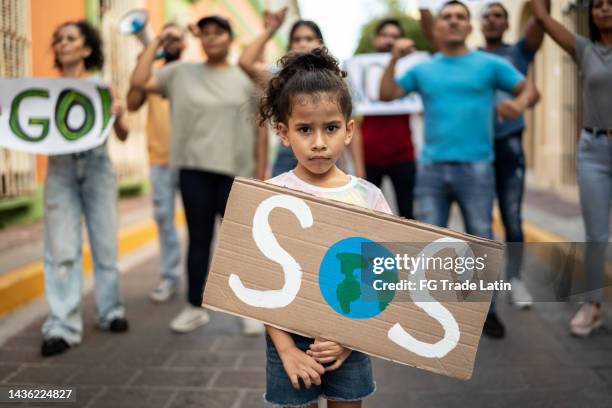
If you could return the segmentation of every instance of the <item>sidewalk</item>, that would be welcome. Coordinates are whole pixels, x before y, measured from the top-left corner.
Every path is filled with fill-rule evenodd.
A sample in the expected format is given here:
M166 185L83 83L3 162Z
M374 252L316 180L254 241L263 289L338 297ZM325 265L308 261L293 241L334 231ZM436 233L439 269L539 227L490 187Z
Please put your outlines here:
M122 289L131 329L128 334L114 335L94 330L94 305L92 295L87 296L84 303L85 333L83 344L61 356L43 360L39 355L41 319L37 319L0 348L0 386L32 384L68 385L77 387L77 402L63 406L92 408L109 407L185 408L192 407L244 408L264 407L261 398L265 385L265 349L263 337L249 338L241 336L239 318L213 312L211 323L191 334L179 335L170 333L168 322L184 306L183 293L167 304L153 305L146 296L158 278L159 261L155 256L140 264L123 276ZM567 332L567 322L574 310L574 306L560 303L538 303L533 311L516 311L500 301L500 313L508 328L508 337L500 341L481 339L473 380L465 382L373 358L378 392L363 405L370 408L439 407L573 407L606 408L612 406L612 331L609 325L589 339L573 339ZM608 309L607 322L612 321L612 313Z
M168 304L154 305L146 297L158 280L160 264L153 239L147 246L150 250L142 262L133 263L122 277L122 291L131 328L128 334L113 335L95 330L95 308L92 294L85 296L83 307L85 334L83 344L61 356L42 360L39 354L43 311L0 347L0 386L35 384L77 386L77 403L63 404L68 407L151 407L155 408L202 407L236 408L265 406L260 399L265 387L265 349L263 337L247 338L240 335L240 319L220 313L212 313L211 323L191 334L179 335L169 332L168 323L185 304L183 291ZM588 339L575 339L568 334L567 323L576 309L575 305L563 303L537 303L532 311L518 311L510 308L502 297L498 303L499 313L507 327L507 337L499 342L483 338L480 343L473 379L466 383L378 359L373 359L378 392L364 403L365 407L403 408L408 407L570 407L609 408L612 404L612 309L606 306L605 327ZM575 204L560 201L557 197L528 191L525 206L526 219L530 224L536 211L546 212L554 221L548 226L557 226L580 215ZM24 260L41 255L35 250L41 242L40 225L0 233L0 250L3 255L20 249ZM151 214L149 197L121 201L121 223L125 230L146 221ZM525 275L542 276L558 273L541 264L537 256L527 253ZM580 234L576 227L571 233Z
M44 227L42 221L31 225L14 227L0 232L0 252L3 256L0 260L0 319L7 313L31 302L42 295L44 290L43 239ZM118 206L119 215L118 248L118 254L120 258L152 242L156 242L157 236L157 228L152 218L153 214L150 196L144 196L120 200ZM83 234L84 242L82 253L84 276L90 276L93 267L91 252L87 243L87 233L83 222ZM177 205L177 226L181 228L184 224L184 217L179 205Z
M43 235L44 229L43 220L30 225L10 227L4 230L0 230L0 252L2 256L0 263L0 276L29 263L41 260L43 255ZM118 204L119 222L119 229L140 223L145 222L153 217L150 196L141 196L139 197L121 199ZM87 235L85 227L83 227L83 236L86 240Z

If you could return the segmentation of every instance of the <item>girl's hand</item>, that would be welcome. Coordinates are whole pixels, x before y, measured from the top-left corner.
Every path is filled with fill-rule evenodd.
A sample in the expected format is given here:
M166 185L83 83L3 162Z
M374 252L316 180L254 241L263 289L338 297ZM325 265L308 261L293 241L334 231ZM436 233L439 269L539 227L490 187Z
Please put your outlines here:
M300 390L299 379L303 381L307 389L311 388L312 384L319 385L321 384L321 376L326 372L325 368L311 357L296 347L295 346L283 351L278 351L285 370L293 386L296 390Z
M307 352L307 354L313 357L318 363L324 364L334 362L334 364L326 368L326 371L332 371L338 369L349 356L353 350L344 347L337 343L330 341L324 341L322 342L316 342L310 346L310 348Z

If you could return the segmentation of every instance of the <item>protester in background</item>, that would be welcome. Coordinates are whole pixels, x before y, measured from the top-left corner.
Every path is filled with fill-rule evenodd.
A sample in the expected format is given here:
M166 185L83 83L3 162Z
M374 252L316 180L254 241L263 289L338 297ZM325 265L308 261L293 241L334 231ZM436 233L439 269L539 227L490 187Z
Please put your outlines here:
M131 88L127 97L127 106L130 111L136 111L146 102L148 107L146 131L147 135L150 170L150 178L153 191L153 198L154 216L159 234L160 254L162 264L161 279L158 285L149 295L151 300L155 302L166 302L176 293L180 279L180 258L181 248L175 225L175 204L178 185L178 173L176 168L170 166L170 151L171 135L170 110L168 102L159 95L151 93L147 94L135 88ZM185 30L180 26L174 23L169 23L164 26L160 35L162 39L161 45L164 66L180 59L182 53L185 47Z
M268 181L270 183L305 192L317 196L345 202L390 214L389 207L381 191L374 185L362 179L345 174L335 165L346 147L350 144L355 128L355 122L351 119L352 111L351 96L344 78L346 74L340 70L337 61L323 48L311 52L290 54L281 60L282 70L271 80L260 103L261 121L269 121L278 127L283 144L293 150L298 162L295 168ZM318 341L267 326L267 381L265 399L267 403L284 406L316 407L319 397L327 398L327 407L361 407L361 401L375 391L370 358L364 354L344 347L332 341Z
M278 71L277 67L267 65L260 60L266 45L285 21L287 9L285 8L275 12L264 11L264 31L250 44L244 50L239 60L239 65L260 87L265 88L273 74ZM325 44L322 33L316 22L306 20L297 20L290 29L288 52L308 52ZM295 167L297 161L290 148L286 147L281 144L272 168L272 176L276 176L290 170ZM361 140L357 138L351 146L353 157L353 163L357 174L365 173L363 162L363 153L361 149Z
M223 216L234 176L252 176L255 168L255 125L253 121L252 95L255 87L241 69L228 61L229 50L233 39L233 33L229 22L221 16L207 16L198 21L197 26L192 27L192 32L198 36L207 58L205 63L173 62L152 74L152 69L156 53L164 39L158 37L146 48L138 62L131 80L132 88L147 93L160 93L169 99L172 118L172 134L171 165L179 168L179 184L189 232L189 244L187 264L188 280L188 305L170 324L171 329L177 332L189 332L209 322L209 315L202 307L202 295L208 272L211 245L216 216ZM253 334L263 331L263 325L250 320L244 320L244 333Z
M516 307L527 308L532 305L533 299L520 277L523 257L522 203L525 183L525 158L522 146L522 137L525 127L525 121L523 116L513 120L509 118L501 122L494 112L493 118L495 141L495 159L494 164L496 180L496 193L500 212L506 236L506 241L510 243L507 248L506 278L511 282L512 288L510 300ZM509 27L509 12L501 2L492 2L485 5L481 15L481 32L486 42L485 47L480 50L492 53L506 59L526 77L529 67L542 43L544 34L543 29L532 16L528 22L524 35L514 44L505 43L502 38ZM421 24L423 31L431 42L435 44L433 32L434 19L429 10L422 8L421 13ZM507 93L499 91L496 96L496 105L512 97Z
M585 256L587 275L587 301L579 310L569 324L571 333L578 336L588 336L595 329L602 325L602 316L601 305L603 298L602 293L606 254L609 237L610 210L612 203L612 117L611 113L612 77L612 0L592 0L588 4L590 39L572 33L551 17L548 11L550 2L546 0L532 0L531 4L534 15L554 41L572 57L580 69L581 75L584 113L583 124L578 148L577 169L579 191L587 242Z
M364 115L360 124L367 180L380 187L385 176L389 177L394 187L399 215L409 219L413 218L413 193L415 177L415 158L409 114L399 115ZM393 18L386 18L379 22L375 29L375 35L372 43L378 53L386 53L390 52L396 39L405 37L405 33L399 21Z
M517 118L528 108L537 102L538 94L533 84L504 59L481 51L467 49L466 40L472 29L469 9L460 1L448 1L442 8L436 20L436 41L440 51L431 60L417 65L404 74L397 82L393 79L397 60L415 50L413 41L406 39L398 39L393 47L391 60L383 75L380 91L381 100L397 99L411 92L418 92L423 99L425 120L425 136L423 150L419 158L415 195L417 203L417 219L430 224L447 227L451 202L457 201L462 213L466 230L469 234L492 239L492 209L495 193L495 177L493 165L493 123L488 119L495 106L495 92L500 90L514 94L516 99L507 99L496 107L500 119ZM484 334L494 338L504 337L504 327L497 317L493 303L484 326Z
M50 312L42 327L43 339L41 350L43 357L62 353L81 342L83 329L81 316L82 258L81 215L85 218L94 265L94 280L95 298L98 311L98 328L115 333L128 331L128 324L120 297L119 276L117 261L117 183L105 143L98 147L79 153L49 156L44 192L45 213L44 218L44 256L45 290ZM54 32L52 46L54 54L54 63L62 78L97 80L90 72L102 69L104 61L100 36L97 30L86 21L62 23ZM115 116L114 132L121 141L126 140L128 133L121 105L114 96L110 113Z

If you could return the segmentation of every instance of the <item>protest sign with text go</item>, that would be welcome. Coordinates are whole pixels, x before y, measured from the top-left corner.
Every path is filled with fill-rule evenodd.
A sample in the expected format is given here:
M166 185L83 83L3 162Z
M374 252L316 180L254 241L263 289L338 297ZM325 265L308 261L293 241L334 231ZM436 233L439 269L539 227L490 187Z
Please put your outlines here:
M16 150L47 155L74 153L91 149L104 143L112 127L114 119L111 115L112 96L108 85L101 81L94 79L82 80L55 78L21 78L19 79L0 79L0 146Z

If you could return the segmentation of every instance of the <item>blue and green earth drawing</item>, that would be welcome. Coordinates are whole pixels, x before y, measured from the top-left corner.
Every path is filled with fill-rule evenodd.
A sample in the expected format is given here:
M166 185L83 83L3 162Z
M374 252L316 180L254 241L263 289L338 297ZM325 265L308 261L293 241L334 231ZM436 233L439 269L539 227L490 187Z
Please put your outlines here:
M324 298L333 310L346 317L358 319L365 319L374 317L383 312L393 299L396 291L390 290L374 290L374 280L381 280L389 283L398 281L398 275L397 270L387 270L377 275L372 272L372 260L376 257L393 257L391 253L384 247L368 239L360 237L350 237L337 242L328 249L320 265L319 274L319 287Z

